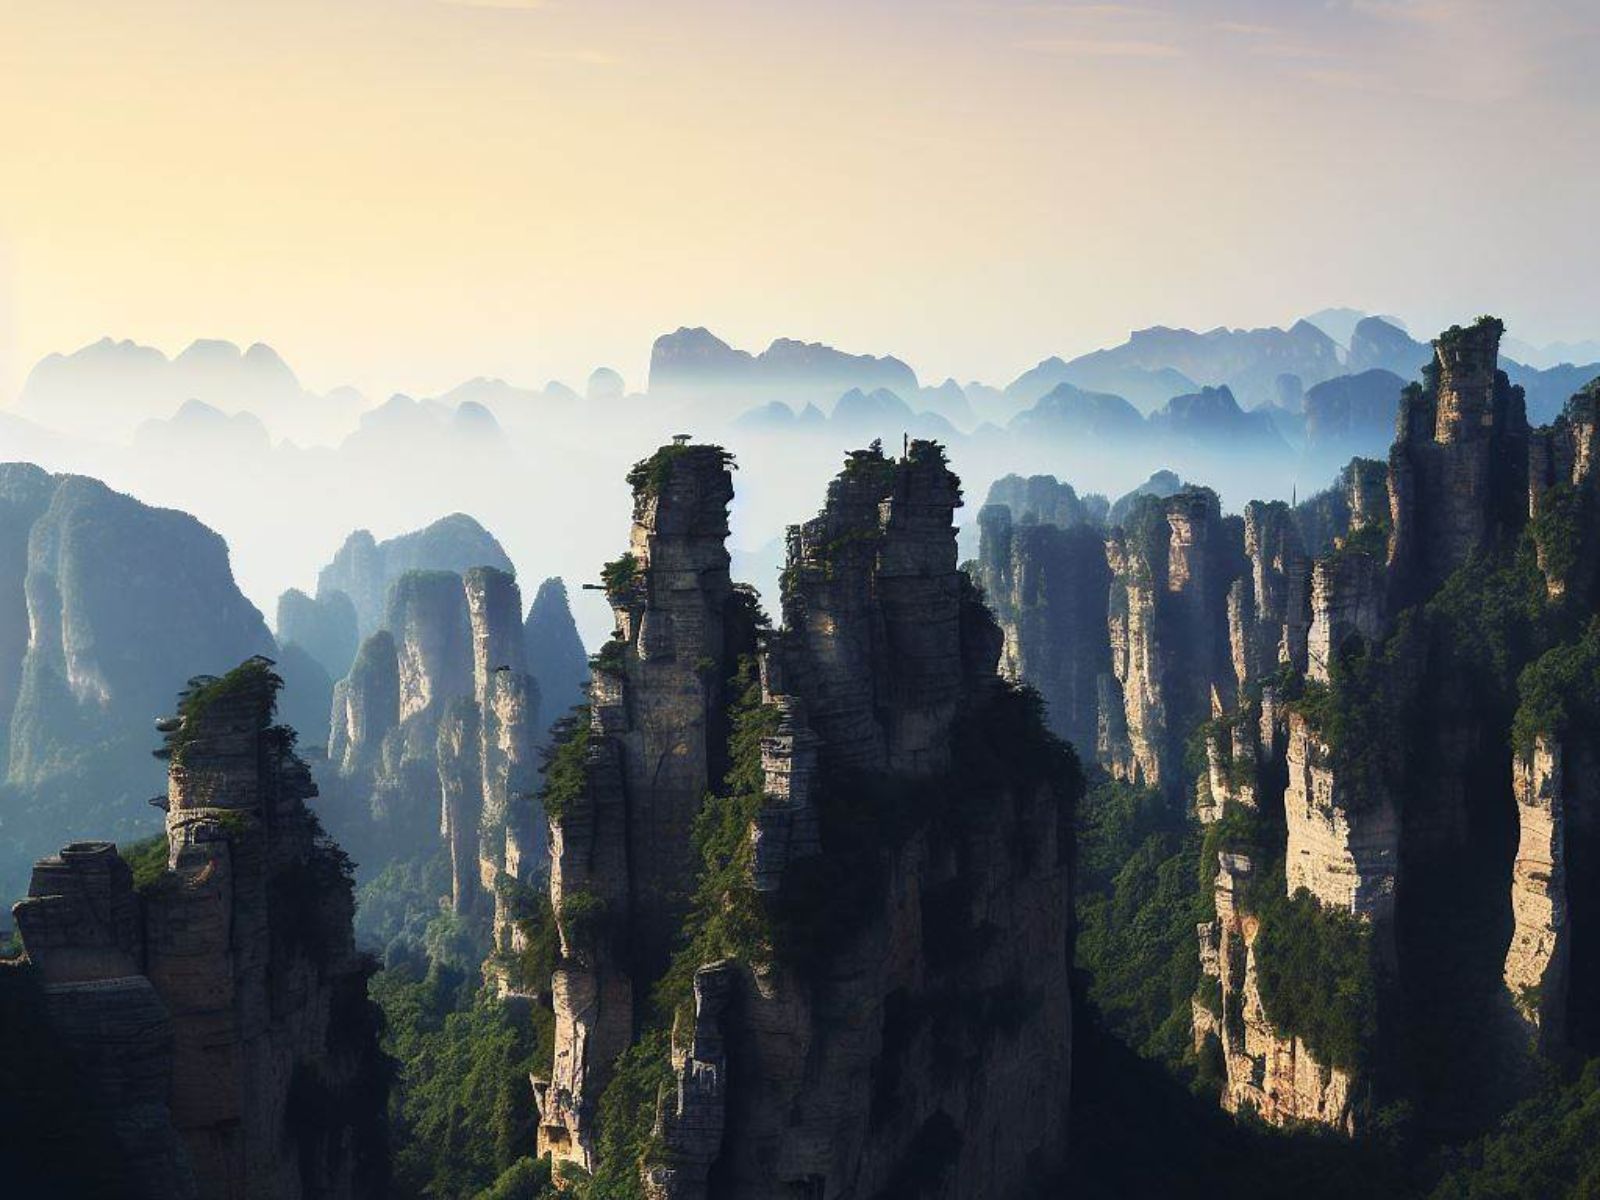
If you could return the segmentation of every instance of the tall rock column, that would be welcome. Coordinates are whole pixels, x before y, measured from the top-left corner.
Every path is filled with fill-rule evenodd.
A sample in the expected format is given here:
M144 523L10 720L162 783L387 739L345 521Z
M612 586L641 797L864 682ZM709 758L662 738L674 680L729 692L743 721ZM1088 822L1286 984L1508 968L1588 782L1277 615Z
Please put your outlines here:
M365 992L373 966L353 948L351 866L304 803L317 793L305 764L293 753L293 732L271 724L280 681L266 659L255 658L224 676L192 679L176 717L162 722L169 766L166 870L135 894L129 869L109 843L77 843L38 865L32 895L16 909L27 953L45 980L48 1019L87 1068L94 1106L105 1108L117 1137L127 1141L133 1194L231 1200L379 1197L388 1191L385 1137L386 1073L377 1038L380 1021Z
M369 966L353 947L354 903L347 858L324 839L305 801L316 794L308 769L294 754L286 732L271 725L278 682L265 660L252 660L221 679L196 680L169 731L170 772L167 808L170 871L145 898L145 971L172 1015L175 1033L172 1118L187 1147L203 1195L248 1200L314 1195L351 1196L380 1183L369 1175L381 1114L369 1111L378 1064L375 1021L363 1015ZM367 1031L330 1039L331 1023L354 1018Z
M1005 636L1002 670L1008 678L1034 686L1046 701L1052 727L1089 759L1097 752L1100 681L1111 673L1107 607L1111 578L1102 532L1085 523L1066 527L1042 523L1015 523L1009 506L990 503L980 513L979 583Z
M1404 599L1424 598L1475 552L1517 533L1526 518L1529 431L1523 394L1497 367L1499 343L1504 327L1497 319L1484 318L1469 328L1454 327L1435 340L1435 362L1427 369L1424 386L1412 385L1403 397L1396 441L1390 456L1390 504L1394 530L1393 559L1401 572Z
M1566 851L1566 789L1561 742L1542 735L1513 761L1513 781L1518 813L1519 841L1513 872L1511 894L1514 928L1504 967L1504 981L1520 1014L1540 1032L1541 1040L1552 1047L1560 1044L1566 1005L1570 948L1568 923Z
M478 713L478 760L482 805L474 835L476 840L477 886L495 901L494 940L498 947L509 941L513 916L506 907L499 883L503 873L520 882L522 856L542 852L544 847L532 820L532 794L537 771L533 753L540 709L538 685L527 671L520 594L514 578L506 572L487 567L470 569L463 578L473 640L474 696Z
M1234 696L1238 687L1229 630L1229 590L1244 568L1237 525L1222 520L1216 495L1207 489L1188 488L1163 500L1141 497L1124 527L1113 531L1106 545L1113 576L1109 617L1113 672L1120 687L1128 757L1111 761L1113 774L1168 790L1178 786L1184 738L1212 712L1213 697ZM1102 716L1108 730L1117 723Z
M772 936L731 936L711 961L693 962L693 996L677 994L667 1086L661 1090L641 1181L651 1200L697 1200L718 1194L751 1198L1008 1194L1059 1152L1070 1075L1068 795L1080 782L1071 759L1045 731L1035 708L995 673L1004 637L963 574L953 573L956 482L936 445L911 442L904 458L888 459L876 447L851 456L818 517L793 532L784 582L785 627L764 639L759 711L760 747L740 738L717 816L751 811L749 881L761 904L735 919L774 922ZM949 1069L954 1060L983 1064L977 1073ZM744 905L736 883L719 903ZM866 680L845 677L846 662L868 673Z
M540 1110L539 1152L592 1169L597 1101L634 1032L636 1005L666 968L698 869L691 834L701 803L725 772L725 682L738 655L754 652L754 613L728 577L727 507L732 498L731 457L717 446L674 444L635 466L628 479L634 488L634 517L628 552L605 568L605 586L617 619L617 635L596 657L587 718L574 727L547 774L552 900L562 945L552 985L557 1034L552 1078L535 1087Z
M1249 855L1222 853L1215 883L1216 920L1200 927L1202 974L1215 980L1221 1012L1213 1012L1198 1001L1194 1004L1196 1049L1214 1035L1221 1043L1225 1074L1222 1106L1230 1112L1252 1111L1273 1125L1318 1124L1349 1132L1354 1130L1355 1081L1348 1071L1319 1062L1301 1038L1281 1033L1270 1021L1261 994L1257 946L1261 922L1246 909L1244 899L1256 867Z

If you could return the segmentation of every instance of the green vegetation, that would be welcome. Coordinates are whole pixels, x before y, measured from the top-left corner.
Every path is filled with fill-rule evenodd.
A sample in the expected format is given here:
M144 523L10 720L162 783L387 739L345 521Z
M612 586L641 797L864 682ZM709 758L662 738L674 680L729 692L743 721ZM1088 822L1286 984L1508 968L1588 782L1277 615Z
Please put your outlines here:
M579 947L593 946L604 938L607 926L607 908L604 899L587 891L575 889L563 893L558 922L568 942Z
M1201 841L1198 831L1157 792L1107 780L1092 789L1081 807L1078 824L1078 858L1076 967L1088 977L1088 993L1109 1028L1140 1054L1182 1074L1195 1067L1190 1038L1190 1000L1200 983L1195 937L1211 888L1200 888L1198 858Z
M169 842L165 832L119 848L120 855L132 870L134 889L142 894L159 884L166 873L169 855Z
M1373 974L1370 927L1355 916L1326 909L1304 888L1286 897L1281 861L1272 872L1257 881L1250 897L1251 910L1261 922L1255 946L1258 984L1268 1020L1283 1033L1300 1037L1321 1063L1351 1070L1362 1065L1376 1030L1376 986Z
M614 637L604 642L596 653L589 658L590 672L620 675L623 671L627 643L618 638Z
M1403 728L1407 700L1405 685L1410 676L1416 647L1412 621L1403 616L1387 641L1380 646L1370 646L1357 636L1335 648L1329 665L1330 683L1307 679L1292 706L1304 718L1311 732L1328 745L1335 772L1350 803L1357 808L1373 803L1390 790L1403 769L1404 739L1396 734Z
M1561 1196L1591 1199L1600 1195L1600 1060L1592 1060L1571 1083L1548 1085L1541 1093L1512 1110L1493 1133L1446 1158L1451 1171L1433 1192L1434 1200L1541 1200Z
M1167 500L1145 493L1135 499L1124 527L1124 535L1129 570L1135 581L1147 585L1151 582L1158 563L1164 572L1170 537L1170 528L1167 518Z
M1387 522L1364 525L1346 534L1335 551L1335 557L1359 554L1367 555L1381 564L1387 560L1389 540L1391 530Z
M375 950L383 962L414 960L423 954L429 925L440 915L440 900L450 889L449 865L444 853L435 853L425 859L398 859L387 864L379 874L360 885L357 891L356 930L358 942Z
M556 723L552 731L552 740L544 766L544 780L539 799L545 813L550 820L558 820L571 804L581 801L586 795L588 784L586 760L591 724L591 713L588 705L582 705Z
M1564 482L1548 488L1540 499L1538 510L1530 522L1530 532L1538 552L1540 564L1548 577L1561 581L1569 580L1577 564L1584 531L1592 520L1586 492L1580 493L1572 484Z
M701 868L684 931L684 943L657 989L656 1001L665 1021L692 1003L693 972L700 965L731 957L752 965L766 962L772 954L773 934L765 903L752 884L753 855L748 832L763 803L764 773L761 760L761 739L776 733L780 713L762 704L759 674L754 660L745 657L738 665L732 683L737 692L730 708L729 765L722 789L708 797L695 821L694 841Z
M669 1031L658 1024L649 1030L617 1060L614 1076L600 1099L598 1111L597 1170L591 1178L569 1177L566 1191L576 1200L636 1200L642 1196L640 1167L652 1153L652 1134L658 1096L673 1081L669 1055Z
M765 903L752 886L749 828L762 800L761 738L775 732L778 712L761 704L760 679L753 659L740 661L731 683L737 694L730 711L729 768L720 792L708 796L695 824L694 840L701 867L680 946L653 993L654 1011L641 1038L618 1061L613 1078L599 1101L599 1169L593 1178L573 1177L566 1186L577 1200L627 1200L640 1194L639 1165L648 1153L658 1091L671 1080L669 1036L675 1017L692 1015L693 976L699 965L729 957L754 964L770 957L773 939ZM562 924L569 922L574 897L563 897Z
M604 564L601 571L601 580L608 596L614 597L624 592L633 584L638 574L638 561L635 555L630 552L624 552L621 556Z
M852 481L859 481L870 484L876 490L885 490L892 484L896 470L896 462L884 455L881 440L874 439L867 449L851 451L847 456L843 468L843 477Z
M269 719L284 681L272 669L273 661L257 654L221 677L198 676L191 679L186 689L179 695L177 718L170 728L163 724L164 745L152 753L158 758L181 763L183 750L193 739L200 716L212 705L245 697L254 698L261 707L263 723Z
M368 988L385 1015L384 1049L402 1063L390 1100L390 1118L395 1137L394 1184L399 1196L453 1200L495 1186L534 1146L536 1117L527 1080L529 1071L538 1066L538 1032L525 1003L502 1003L477 990L471 976L437 965L399 964L374 976Z
M647 496L657 496L669 481L675 464L687 455L700 450L712 450L718 455L722 466L728 469L736 469L735 456L730 452L716 445L692 445L685 443L676 442L661 447L648 458L633 465L626 477L626 481L635 492Z
M1512 745L1519 754L1531 753L1537 735L1544 734L1559 738L1578 724L1591 729L1600 719L1600 622L1592 623L1579 641L1554 647L1523 669L1518 680L1519 703L1512 725Z

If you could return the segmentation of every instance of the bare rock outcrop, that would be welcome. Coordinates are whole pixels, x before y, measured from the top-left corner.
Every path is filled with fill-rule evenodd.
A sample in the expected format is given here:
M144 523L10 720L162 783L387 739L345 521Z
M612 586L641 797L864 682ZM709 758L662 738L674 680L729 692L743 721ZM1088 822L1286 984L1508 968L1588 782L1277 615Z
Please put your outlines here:
M1306 677L1326 684L1330 680L1334 656L1356 636L1369 645L1377 641L1385 630L1386 566L1382 559L1353 544L1316 561L1312 574Z
M196 678L168 723L167 870L136 895L128 868L108 843L75 844L37 868L31 896L14 909L29 958L66 1001L49 1007L51 1025L90 1063L120 1136L129 1138L138 1195L256 1199L380 1196L388 1185L383 1139L385 1076L365 984L373 968L354 948L349 860L324 837L306 802L316 790L288 731L271 723L279 682L267 660L253 659L222 678Z
M1261 925L1242 902L1255 868L1248 855L1222 853L1215 885L1216 920L1199 927L1202 972L1216 982L1220 1013L1195 1001L1195 1034L1197 1050L1213 1035L1221 1042L1226 1081L1222 1096L1223 1107L1231 1112L1251 1111L1274 1126L1309 1122L1353 1133L1355 1086L1350 1072L1318 1062L1302 1039L1281 1033L1268 1017L1261 995L1256 947Z
M717 934L730 953L697 960L680 948L667 979L686 980L662 1063L673 1081L661 1091L639 1181L652 1198L902 1195L912 1180L936 1179L943 1195L1007 1190L1059 1149L1070 1065L1068 835L1060 787L1072 787L1072 762L1043 732L1038 711L995 673L1004 637L955 563L954 511L960 487L936 445L912 442L905 457L891 460L875 448L851 456L818 517L791 532L782 629L760 633L758 684L743 667L738 701L705 668L692 691L672 673L687 651L707 653L726 680L763 626L750 598L726 585L726 559L690 531L725 533L726 467L716 447L673 447L637 468L633 556L606 569L620 636L598 656L589 712L558 750L550 770L552 894L562 946L553 984L557 1021L554 1070L537 1084L541 1153L598 1171L600 1096L649 1017L643 1001L668 964L648 959L650 926L640 908L684 902L652 895L641 844L626 835L640 814L662 813L653 854L683 846L690 877L713 868L686 836L699 803L719 806L709 817L740 842L727 892L698 892L689 929L700 929L724 902L770 932L748 938ZM699 787L748 789L679 805L677 773L638 771L637 747L672 730L671 755L696 765ZM863 826L830 835L829 814L852 810ZM729 804L748 804L748 823L725 825ZM983 1072L950 1071L951 1056L984 1062ZM904 832L881 844L876 832L899 820ZM698 565L684 576L670 569L687 558ZM720 643L704 635L720 615Z
M1470 327L1449 329L1434 342L1435 361L1425 372L1424 384L1409 386L1402 399L1396 441L1390 455L1390 504L1394 534L1392 554L1406 600L1425 597L1473 554L1517 533L1525 517L1529 432L1523 395L1497 367L1502 322L1485 317Z
M1542 735L1513 762L1513 779L1518 810L1519 838L1512 880L1511 895L1514 929L1505 959L1504 979L1520 1014L1554 1044L1559 1044L1560 1024L1565 1014L1570 936L1568 930L1566 843L1567 803L1562 744Z
M664 970L687 905L695 869L692 830L703 799L723 771L725 682L735 655L753 651L755 630L748 605L728 575L727 507L733 496L729 456L717 446L677 444L663 448L633 470L634 512L628 552L606 567L605 583L617 621L617 636L598 654L590 687L590 708L557 754L570 762L547 786L552 900L562 949L552 985L556 1024L555 1055L550 1077L535 1087L540 1110L539 1153L592 1170L598 1100L633 1035L636 999Z
M1184 739L1212 710L1212 696L1234 696L1238 687L1229 628L1229 590L1243 572L1241 527L1222 518L1216 495L1208 489L1187 488L1163 500L1143 496L1134 506L1126 526L1114 530L1106 545L1113 577L1109 618L1113 673L1120 690L1128 757L1109 762L1113 774L1164 790L1178 787ZM1109 729L1119 723L1103 717Z
M1359 795L1341 779L1330 746L1314 732L1305 717L1297 712L1290 714L1287 756L1289 772L1284 804L1287 838L1285 869L1289 894L1306 888L1322 907L1349 913L1386 927L1393 917L1399 860L1400 826L1395 804L1389 794Z
M1080 520L1061 524L1041 519L1017 521L1010 506L990 502L979 512L980 538L978 581L1005 636L1001 670L1008 678L1036 688L1045 699L1053 728L1087 755L1092 755L1098 736L1100 686L1111 670L1107 607L1111 580L1103 536L1098 527ZM1080 507L1066 507L1066 516L1076 516ZM1047 511L1062 512L1059 503Z

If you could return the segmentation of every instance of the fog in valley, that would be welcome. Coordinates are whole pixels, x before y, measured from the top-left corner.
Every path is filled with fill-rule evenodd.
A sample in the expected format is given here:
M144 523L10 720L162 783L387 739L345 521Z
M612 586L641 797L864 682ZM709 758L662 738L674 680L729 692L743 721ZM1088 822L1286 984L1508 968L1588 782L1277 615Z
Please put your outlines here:
M300 384L285 350L201 340L174 353L109 339L40 362L0 418L0 458L94 477L147 503L189 512L227 539L237 584L271 622L284 589L316 593L318 572L357 528L383 540L456 512L470 514L502 543L527 590L549 575L566 579L583 640L592 648L610 634L611 615L598 592L580 590L616 552L630 512L627 467L679 433L726 446L740 463L732 517L734 573L772 598L785 527L811 516L846 452L878 439L895 451L906 436L942 441L965 485L962 554L971 555L973 517L995 478L1044 473L1114 500L1163 468L1217 490L1227 510L1254 498L1303 498L1328 484L1351 455L1385 455L1401 384L1415 377L1429 351L1391 319L1332 309L1282 329L1198 333L1157 328L1072 362L1050 357L1011 380L930 382L903 361L783 339L759 355L732 348L706 330L686 329L657 339L648 379L628 380L605 366L569 383L473 378L438 396L371 398L345 387L317 395ZM1511 362L1507 369L1530 389L1530 412L1558 406L1584 371Z

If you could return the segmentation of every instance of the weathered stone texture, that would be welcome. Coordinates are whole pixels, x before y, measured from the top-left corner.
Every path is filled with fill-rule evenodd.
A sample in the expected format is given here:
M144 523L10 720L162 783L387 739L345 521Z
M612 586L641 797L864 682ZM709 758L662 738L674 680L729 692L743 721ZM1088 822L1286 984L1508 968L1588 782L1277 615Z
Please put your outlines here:
M1352 637L1359 637L1368 646L1377 642L1384 633L1386 573L1383 561L1358 549L1348 547L1317 561L1313 567L1311 590L1311 627L1309 632L1306 674L1309 679L1329 683L1334 656Z
M1504 979L1519 1012L1553 1044L1558 1044L1565 1011L1569 952L1566 853L1566 791L1561 744L1541 735L1529 751L1518 755L1513 764L1513 783L1517 803L1519 838L1511 885L1511 898L1514 927L1504 966Z
M169 733L168 870L136 898L127 866L109 844L76 844L38 866L33 896L16 909L28 955L62 1003L50 1002L52 1025L90 1067L91 1088L129 1148L138 1195L272 1200L376 1194L383 1184L382 1148L370 1139L384 1118L376 1020L361 1017L370 967L353 949L353 893L338 850L325 843L305 802L316 790L284 731L270 727L277 684L266 663L255 660L221 681L197 679ZM313 1126L305 1121L309 1091L323 1098L328 1106ZM339 1040L329 1037L335 1021L344 1022Z
M1249 856L1222 853L1216 883L1216 922L1200 927L1202 969L1219 981L1223 1008L1220 1017L1199 1004L1195 1005L1197 1045L1213 1033L1221 1041L1226 1077L1222 1105L1230 1112L1252 1110L1271 1125L1290 1125L1307 1121L1352 1133L1355 1127L1354 1082L1348 1072L1319 1063L1301 1039L1283 1036L1268 1019L1260 994L1255 953L1259 924L1239 902L1254 868Z
M1008 506L991 503L980 512L979 584L1005 636L1001 670L1006 677L1033 686L1045 700L1052 728L1091 758L1098 743L1100 681L1111 672L1107 608L1111 577L1102 533L1096 527L1078 523L1064 527L1042 521L1015 523Z
M1285 865L1289 894L1303 887L1324 907L1357 915L1385 926L1393 918L1399 855L1400 827L1395 805L1389 795L1354 795L1339 777L1329 746L1314 734L1303 717L1296 713L1290 715L1287 757L1289 773L1284 805L1288 834Z

